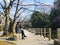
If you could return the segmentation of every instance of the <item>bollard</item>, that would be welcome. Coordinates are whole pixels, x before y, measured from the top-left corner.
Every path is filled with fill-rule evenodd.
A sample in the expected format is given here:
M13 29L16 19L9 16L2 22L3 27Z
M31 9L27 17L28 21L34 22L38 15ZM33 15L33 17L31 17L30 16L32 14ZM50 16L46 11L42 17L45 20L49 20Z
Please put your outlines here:
M60 28L57 28L57 38L59 38L54 40L54 45L60 45Z
M46 28L44 28L44 39L46 36Z
M41 34L41 27L40 29L40 36Z
M41 30L41 37L43 35L42 32L42 27Z
M59 41L60 39L60 28L57 29L57 35Z
M51 28L49 28L49 40L51 40Z

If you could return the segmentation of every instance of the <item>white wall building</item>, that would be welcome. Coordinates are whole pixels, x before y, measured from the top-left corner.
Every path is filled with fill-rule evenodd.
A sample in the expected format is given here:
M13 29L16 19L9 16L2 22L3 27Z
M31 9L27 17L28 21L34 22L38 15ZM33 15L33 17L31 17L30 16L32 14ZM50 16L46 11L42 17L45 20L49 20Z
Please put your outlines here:
M1 26L5 25L5 19L3 14L0 14L0 25L3 25Z

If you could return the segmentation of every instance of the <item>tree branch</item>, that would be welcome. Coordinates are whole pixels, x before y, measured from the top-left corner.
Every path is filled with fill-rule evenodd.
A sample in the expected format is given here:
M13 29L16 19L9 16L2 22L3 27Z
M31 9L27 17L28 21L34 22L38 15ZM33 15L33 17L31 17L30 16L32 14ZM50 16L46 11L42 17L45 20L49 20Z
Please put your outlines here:
M18 3L16 7L15 16L14 14L14 19L16 19L16 16L19 4L18 6L19 2L19 0L16 2Z
M18 9L16 13L17 14L23 7L22 7Z
M10 3L8 7L9 9L11 5L12 8L12 6L13 2L17 0L12 0L14 1L10 0Z
M0 3L2 9L5 14L5 7Z
M25 17L21 22L21 23L26 19L26 15Z
M0 3L2 9L4 9L2 4Z
M33 10L29 10L31 9L25 8L23 6L23 9L33 12L35 11Z
M6 8L6 2L7 1L3 0L5 5L4 5Z
M25 10L23 10L23 11L19 13L19 15L15 18L17 19Z

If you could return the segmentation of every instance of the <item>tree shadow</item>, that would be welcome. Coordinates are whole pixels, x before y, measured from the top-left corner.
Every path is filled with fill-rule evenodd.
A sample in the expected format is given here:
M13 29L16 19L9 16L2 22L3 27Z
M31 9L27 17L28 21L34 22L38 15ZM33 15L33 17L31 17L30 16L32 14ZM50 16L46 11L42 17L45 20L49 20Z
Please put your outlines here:
M10 37L5 40L14 41L16 40L16 39L12 37Z

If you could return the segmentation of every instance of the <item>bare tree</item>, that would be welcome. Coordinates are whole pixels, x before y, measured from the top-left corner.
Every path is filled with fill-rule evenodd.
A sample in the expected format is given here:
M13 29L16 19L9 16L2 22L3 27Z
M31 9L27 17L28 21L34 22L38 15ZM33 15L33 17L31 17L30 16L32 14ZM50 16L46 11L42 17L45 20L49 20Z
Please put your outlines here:
M7 3L6 0L3 0L4 4L4 6L1 2L0 4L4 14L6 15L4 15L5 17L5 24L4 33L3 34L7 34L8 36L8 31L9 25L9 18L10 10L12 7L12 5L15 0L12 1L10 0L10 3L7 7ZM6 32L7 32L7 33L6 33Z
M14 29L15 29L16 21L17 18L19 18L20 15L21 15L23 12L27 10L29 11L34 12L34 10L30 10L29 8L26 8L26 6L31 6L32 7L32 6L35 6L35 7L39 5L36 4L34 3L33 4L23 4L24 0L9 0L9 3L7 3L7 0L3 0L4 3L2 4L2 3L0 3L0 7L3 11L5 17L5 26L4 26L5 28L4 28L4 33L3 34L5 34L5 33L8 35L8 30L11 29L13 31L13 36L14 36ZM12 22L11 22L11 20L10 20L10 13L12 8L14 7L16 9L14 10L15 14L14 14L14 19L12 20ZM10 22L12 23L12 28L9 28ZM33 0L35 3L36 1ZM23 22L25 18L23 19ZM22 12L21 10L23 10ZM7 4L9 4L7 5ZM20 12L21 11L21 12Z

